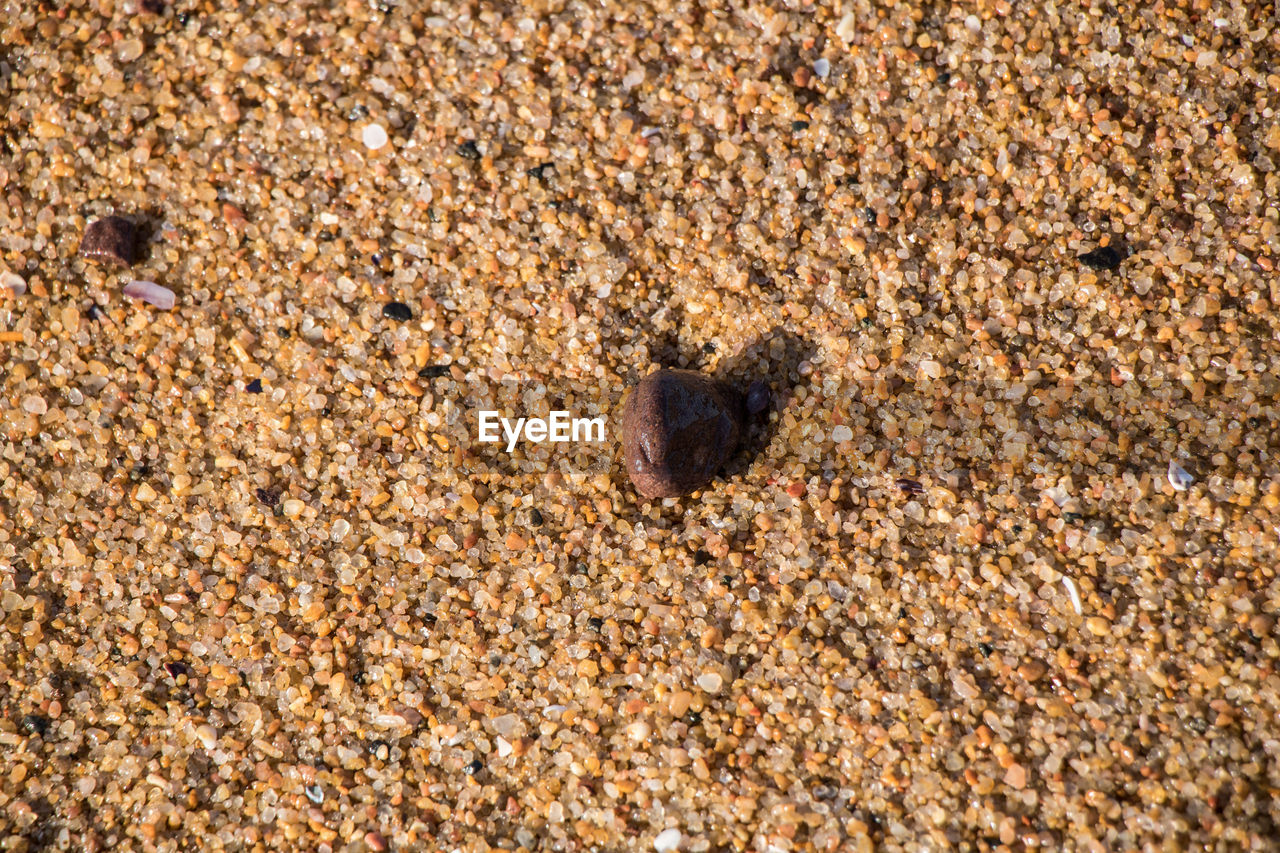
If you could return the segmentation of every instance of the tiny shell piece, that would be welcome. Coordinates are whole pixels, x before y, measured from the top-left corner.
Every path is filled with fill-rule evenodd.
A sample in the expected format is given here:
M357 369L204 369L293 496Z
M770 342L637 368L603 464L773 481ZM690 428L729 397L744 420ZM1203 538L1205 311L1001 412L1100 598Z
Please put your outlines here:
M144 301L162 310L170 310L175 306L176 298L172 290L149 281L134 280L125 285L123 291L126 296Z

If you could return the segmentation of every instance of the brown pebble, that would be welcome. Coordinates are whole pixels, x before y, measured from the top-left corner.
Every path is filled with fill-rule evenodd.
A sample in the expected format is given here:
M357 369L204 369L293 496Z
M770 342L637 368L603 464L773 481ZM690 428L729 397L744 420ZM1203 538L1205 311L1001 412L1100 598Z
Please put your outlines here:
M365 836L365 843L371 850L378 851L385 851L387 848L387 843L381 834L375 831L368 831Z
M232 227L238 229L244 227L247 221L243 212L237 207L230 203L223 203L221 207L222 214L225 222Z
M1110 626L1105 618L1098 616L1091 616L1086 621L1086 626L1089 631L1096 636L1108 636L1110 632Z
M1030 659L1022 663L1018 668L1018 672L1023 678L1029 682L1036 682L1046 674L1047 670L1046 664L1042 661L1034 659Z
M119 216L109 216L94 221L87 226L78 252L87 259L97 262L109 262L124 266L130 266L136 261L137 243L137 228L131 221Z
M662 369L645 376L627 398L622 417L622 441L627 472L640 495L650 499L685 495L706 485L737 448L746 412L742 395L727 384L690 370Z

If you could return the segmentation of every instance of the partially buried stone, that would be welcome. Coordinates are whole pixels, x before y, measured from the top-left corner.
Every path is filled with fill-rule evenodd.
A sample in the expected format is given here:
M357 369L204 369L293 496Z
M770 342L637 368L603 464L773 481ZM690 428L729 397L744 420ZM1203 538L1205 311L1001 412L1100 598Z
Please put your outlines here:
M1124 256L1116 247L1109 245L1091 251L1080 256L1080 261L1092 270L1114 270L1123 262Z
M623 452L628 475L641 495L651 499L684 495L705 486L737 448L747 417L767 408L769 396L764 382L755 382L745 395L728 384L691 370L661 369L645 377L632 391L624 407L622 418Z
M22 719L22 728L29 734L43 737L48 730L50 725L50 721L47 717L37 714L27 714Z
M137 229L131 221L119 216L109 216L94 221L87 226L79 250L80 254L87 259L99 262L110 262L129 267L136 261L137 243Z
M405 322L412 319L412 312L408 305L402 302L396 301L385 303L382 312L384 318L401 322Z

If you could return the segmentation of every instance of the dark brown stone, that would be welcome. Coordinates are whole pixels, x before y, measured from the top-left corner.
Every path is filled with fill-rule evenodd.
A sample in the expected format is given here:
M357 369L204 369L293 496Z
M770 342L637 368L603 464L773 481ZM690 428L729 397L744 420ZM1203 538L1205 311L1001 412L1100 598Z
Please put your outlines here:
M113 263L129 267L136 261L137 243L137 229L131 221L119 216L109 216L94 221L87 226L80 247L80 254L88 260Z
M705 486L737 448L747 412L743 395L729 385L691 370L662 369L647 376L632 390L624 406L622 421L623 451L628 474L639 493L649 499L684 495Z

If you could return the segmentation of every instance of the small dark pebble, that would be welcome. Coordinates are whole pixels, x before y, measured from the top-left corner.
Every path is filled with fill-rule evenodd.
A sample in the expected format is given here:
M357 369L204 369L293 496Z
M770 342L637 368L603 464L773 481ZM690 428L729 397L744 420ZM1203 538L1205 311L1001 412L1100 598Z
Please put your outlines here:
M767 410L771 406L772 397L769 387L763 380L756 380L749 386L745 396L745 407L748 415L758 415Z
M245 389L247 393L257 394L261 393L263 389L260 379L255 379L246 385Z
M474 776L480 772L483 768L483 763L478 759L476 759L463 767L463 772L469 776Z
M50 722L49 718L43 715L35 714L27 714L22 719L21 723L23 730L32 735L44 736L50 727Z
M915 480L907 478L898 478L895 482L898 487L905 493L911 495L923 494L924 490L922 484Z
M431 379L439 378L450 374L450 368L448 365L427 365L417 371L418 378Z
M1094 270L1114 270L1120 265L1124 258L1123 254L1113 246L1108 245L1081 255L1078 259L1085 265Z
M427 613L423 615L423 620L429 625L434 625L438 622L438 617L433 613Z
M980 653L985 657L989 657L994 652L994 648L990 643L982 642L978 646Z
M532 508L529 515L530 524L535 527L544 524L544 519L542 514L537 508Z
M554 170L554 164L551 162L544 162L527 170L526 174L530 177L538 180L542 180L548 170Z
M180 675L186 674L188 670L187 666L181 662L168 662L163 665L166 672L171 678L176 678Z
M368 677L364 670L358 670L351 674L351 679L356 685L363 686L367 683Z
M130 266L136 261L137 243L137 229L130 220L117 216L109 216L94 221L87 226L78 252L87 259L97 262L109 262L124 266Z
M691 711L686 712L685 719L686 723L691 727L700 725L702 722L702 713L698 711Z
M703 549L699 549L694 552L693 557L694 564L698 566L706 565L711 562L712 558L711 554Z
M291 332L287 327L279 326L276 330L276 336L283 340L291 338Z
M574 572L578 574L585 575L589 573L589 569L586 563L580 562L574 565Z
M702 345L701 349L704 354L710 355L715 353L717 348L715 342L707 342Z
M384 318L401 322L405 322L411 320L413 315L409 306L404 303L396 301L386 303L383 307L382 314Z
M458 151L459 155L467 159L474 160L480 159L481 155L478 149L476 142L472 140L467 140L458 145Z
M131 467L129 474L130 479L136 483L141 482L146 479L150 472L149 466L145 463L138 463Z
M591 629L595 631L600 631L602 628L604 623L602 618L598 617L592 617L588 620L588 624Z
M280 490L269 488L259 488L254 491L257 498L263 505L274 506L279 502L280 494Z
M379 740L369 744L369 753L376 758L385 762L389 757L389 743Z
M90 303L86 312L88 319L92 321L98 321L104 314L101 308L95 303Z
M791 123L791 128L793 132L799 132L805 130L810 126L809 122L801 120L796 120Z

